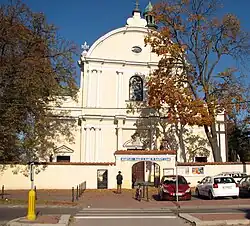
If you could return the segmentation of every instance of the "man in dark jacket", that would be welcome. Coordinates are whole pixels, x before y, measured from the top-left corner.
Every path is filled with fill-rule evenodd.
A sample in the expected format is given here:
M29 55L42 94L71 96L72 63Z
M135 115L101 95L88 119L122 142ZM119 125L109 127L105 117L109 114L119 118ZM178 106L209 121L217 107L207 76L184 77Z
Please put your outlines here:
M119 171L117 177L116 175L117 185L117 194L121 194L121 189L122 185L123 177L121 174L121 171Z

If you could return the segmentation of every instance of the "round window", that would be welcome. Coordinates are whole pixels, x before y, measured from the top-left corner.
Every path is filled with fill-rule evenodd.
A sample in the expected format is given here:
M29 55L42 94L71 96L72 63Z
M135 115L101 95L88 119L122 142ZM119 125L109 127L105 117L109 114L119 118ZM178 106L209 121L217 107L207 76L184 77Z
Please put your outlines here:
M136 53L140 53L142 50L142 48L138 46L133 46L132 48L132 52Z

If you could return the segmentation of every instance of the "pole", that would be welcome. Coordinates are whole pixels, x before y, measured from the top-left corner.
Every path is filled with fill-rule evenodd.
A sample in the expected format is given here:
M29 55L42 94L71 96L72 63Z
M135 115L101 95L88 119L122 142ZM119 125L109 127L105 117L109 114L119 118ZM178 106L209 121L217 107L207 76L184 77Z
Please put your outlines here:
M178 195L179 191L178 190L178 165L177 156L177 152L176 155L176 159L175 163L176 167L175 166L176 170L176 202L178 203L179 200Z
M31 190L34 190L34 164L33 161L30 165L30 176L31 186Z
M30 175L31 185L31 189L28 194L28 210L27 219L33 221L36 219L35 207L36 201L36 192L34 190L34 162L33 162L31 163L30 164Z
M1 195L3 200L4 198L4 185L2 185L2 194Z

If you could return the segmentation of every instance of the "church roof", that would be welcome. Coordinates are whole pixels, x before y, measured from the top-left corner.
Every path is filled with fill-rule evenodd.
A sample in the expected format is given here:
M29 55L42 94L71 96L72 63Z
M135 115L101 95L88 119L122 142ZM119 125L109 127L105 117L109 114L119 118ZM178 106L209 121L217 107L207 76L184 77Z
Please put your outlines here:
M151 2L150 0L144 11L144 14L152 11L153 10L153 6Z

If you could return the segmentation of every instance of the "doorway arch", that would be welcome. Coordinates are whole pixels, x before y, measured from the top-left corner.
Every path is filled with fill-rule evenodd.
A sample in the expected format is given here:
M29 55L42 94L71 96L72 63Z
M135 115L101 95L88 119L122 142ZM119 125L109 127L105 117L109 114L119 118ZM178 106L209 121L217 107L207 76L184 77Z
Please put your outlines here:
M160 165L154 162L150 161L141 161L132 165L132 189L136 183L141 183L147 181L150 186L153 186L158 187L158 186L160 182Z

